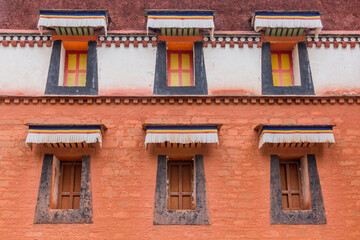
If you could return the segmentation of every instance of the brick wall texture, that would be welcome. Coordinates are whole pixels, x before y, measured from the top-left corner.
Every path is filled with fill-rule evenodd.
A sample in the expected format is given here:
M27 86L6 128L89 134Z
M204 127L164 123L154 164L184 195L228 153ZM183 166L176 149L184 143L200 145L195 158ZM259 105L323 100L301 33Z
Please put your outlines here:
M0 239L186 239L283 239L287 238L302 239L360 239L360 167L359 163L360 149L360 131L358 125L360 117L358 104L305 104L264 104L172 104L93 104L7 104L1 103L0 123ZM46 151L36 146L32 151L25 146L27 128L23 123L78 123L101 122L109 127L104 136L103 148L91 152L91 170L93 201L93 224L33 224L34 214L43 158ZM223 123L220 133L220 146L208 149L204 156L204 160L211 225L195 226L153 225L153 218L157 159L157 155L150 149L146 151L144 146L145 132L142 128L143 122L152 123ZM270 225L270 153L265 150L259 150L257 135L253 129L258 123L281 124L337 124L334 128L336 144L331 147L323 146L315 152L327 219L327 225Z
M216 10L217 12L215 23L216 30L228 31L253 30L250 25L249 21L251 13L255 10L318 10L323 12L322 19L325 30L359 30L360 26L359 16L360 1L322 0L303 1L289 0L265 0L247 1L225 0L221 1L209 0L196 1L190 0L152 0L146 1L140 0L126 1L104 0L93 0L83 1L61 0L28 1L18 0L8 1L2 0L0 3L0 29L36 29L38 17L37 9L105 9L109 10L111 16L112 22L109 26L109 30L145 30L146 22L145 23L144 9L199 9Z

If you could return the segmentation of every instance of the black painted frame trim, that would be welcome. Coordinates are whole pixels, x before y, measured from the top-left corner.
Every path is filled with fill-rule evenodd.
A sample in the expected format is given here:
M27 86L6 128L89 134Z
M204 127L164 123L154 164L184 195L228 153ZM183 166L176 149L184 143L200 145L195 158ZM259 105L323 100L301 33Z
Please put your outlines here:
M166 42L159 42L157 47L156 64L155 70L154 91L154 95L207 95L208 93L205 65L203 49L203 45L202 42L194 42L194 78L195 86L183 87L171 87L167 86L167 61L166 59L167 55Z
M153 224L156 225L191 225L210 224L206 190L206 184L204 167L203 156L201 155L195 155L195 170L196 192L196 210L181 210L177 211L171 210L167 210L166 203L167 197L167 193L166 189L167 185L167 157L164 155L158 155L158 162L156 182L154 213Z
M312 76L311 71L307 49L305 42L298 42L298 49L300 69L301 86L287 86L289 87L275 86L273 84L272 70L271 59L271 51L269 42L264 42L262 46L262 94L265 95L315 95L313 84Z
M325 211L322 194L317 168L316 162L315 155L307 155L308 167L310 189L311 199L311 210L302 210L286 211L282 209L281 184L280 174L279 159L278 155L271 155L271 162L270 195L270 223L273 224L326 224L327 220L326 219Z
M44 158L43 163L40 182L36 207L35 211L34 222L36 224L46 224L69 223L93 223L92 215L93 217L92 194L91 184L90 167L90 156L82 156L81 188L80 205L80 209L50 209L50 193L52 173L53 155L51 154L46 154Z
M86 74L86 86L82 87L76 87L58 86L59 78L60 67L61 55L61 49L62 41L58 40L54 41L52 50L47 81L45 92L46 95L98 95L98 73L97 58L96 41L89 41L88 44L87 71Z

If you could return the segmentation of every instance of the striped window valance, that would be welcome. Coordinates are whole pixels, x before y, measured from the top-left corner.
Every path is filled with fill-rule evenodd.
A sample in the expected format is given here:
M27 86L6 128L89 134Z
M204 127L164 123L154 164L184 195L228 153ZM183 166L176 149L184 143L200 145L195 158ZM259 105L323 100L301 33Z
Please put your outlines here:
M331 144L335 143L333 129L333 125L299 126L295 126L293 125L289 126L267 125L260 125L255 129L259 129L259 149L266 143L327 143Z
M33 144L43 144L41 143L50 144L64 144L83 143L90 144L95 143L99 143L100 147L102 146L103 125L29 125L28 134L26 140L26 144L31 148Z
M214 143L219 144L218 133L219 128L217 125L197 126L186 125L182 126L162 126L145 126L146 132L145 146L150 143L162 143L166 142L175 143L187 144L192 143Z
M317 37L323 27L320 16L320 12L316 11L306 12L294 12L272 11L254 11L252 19L252 25L255 31L257 32L263 29L269 32L281 32L281 36L290 36L296 36L300 33L302 34L305 29L315 29L315 34ZM288 29L288 32L282 32L281 29ZM296 35L293 34L296 33Z
M93 35L94 29L99 28L104 28L106 34L107 34L108 14L107 10L91 10L87 11L67 10L40 10L38 25L38 29L42 32L43 28L47 27L56 29L59 36L62 32L62 35Z
M178 29L176 28L185 29L210 29L212 34L215 27L214 24L214 11L179 11L173 10L175 11L147 11L147 29L151 28L160 29Z

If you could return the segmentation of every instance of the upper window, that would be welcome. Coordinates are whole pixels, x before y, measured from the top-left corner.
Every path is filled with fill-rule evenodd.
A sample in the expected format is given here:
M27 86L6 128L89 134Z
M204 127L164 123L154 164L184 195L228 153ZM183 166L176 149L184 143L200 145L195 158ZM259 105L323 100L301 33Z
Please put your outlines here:
M45 94L70 95L96 95L98 91L98 73L97 64L96 41L82 42L69 42L62 40L56 40L54 43L51 57ZM96 40L96 37L89 38Z
M292 55L291 51L271 51L272 72L273 78L273 85L276 86L294 86L294 77L293 70Z
M320 16L320 12L316 11L301 11L297 12L275 11L255 11L252 15L252 25L256 32L262 31L261 36L263 44L262 51L262 93L266 95L315 95L311 72L305 40L305 36L308 31L314 29L316 36L321 31L322 27Z
M82 86L82 87L86 86L86 80L87 58L87 51L66 51L65 59L65 63L64 76L63 86Z
M193 10L179 11L166 10L162 11L156 10L146 10L147 16L147 27L157 33L159 42L157 48L157 52L154 87L154 94L159 95L207 95L207 83L204 60L202 45L202 36L210 31L210 35L213 35L214 23L214 11L197 11Z
M46 87L45 94L68 95L97 95L98 91L98 75L97 62L96 43L98 33L107 35L107 26L109 18L108 12L103 10L89 10L85 11L69 10L40 10L40 15L38 25L40 32L44 29L50 30L53 34L52 39L54 42L51 57Z
M167 74L168 86L172 87L187 86L194 86L193 71L193 51L177 51L167 50L167 66L168 72Z
M278 43L264 42L262 49L262 93L268 95L314 95L314 89L306 45L304 42L294 43Z

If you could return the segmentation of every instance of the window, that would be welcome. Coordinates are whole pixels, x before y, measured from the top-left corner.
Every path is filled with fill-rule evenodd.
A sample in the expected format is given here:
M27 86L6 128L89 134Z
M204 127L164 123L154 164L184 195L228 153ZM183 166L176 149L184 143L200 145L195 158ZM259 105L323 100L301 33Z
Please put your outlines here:
M309 155L299 158L284 158L277 155L271 155L270 202L270 208L271 224L326 224L326 219L325 212L319 177L318 175L315 157L314 155Z
M66 51L65 60L64 79L63 86L79 86L83 87L86 86L86 77L87 55L87 51Z
M168 198L167 205L169 210L191 210L195 209L193 185L193 161L168 161L168 174L167 172L169 186L168 187Z
M98 73L97 64L96 41L91 41L96 38L96 36L77 36L81 41L77 42L70 39L66 39L64 35L65 40L55 40L53 46L50 63L46 87L45 94L66 95L98 95ZM89 39L90 41L85 41Z
M272 72L273 78L273 85L276 86L294 86L294 78L293 69L292 56L292 52L290 51L271 51Z
M168 86L174 87L185 86L194 86L193 75L193 51L175 51L167 50L167 74Z
M206 186L203 156L201 155L195 155L194 160L187 160L177 161L164 155L158 155L158 161L156 182L154 214L153 223L156 225L187 225L208 224L210 223L209 216L206 192Z
M207 84L203 50L203 46L202 42L186 41L183 39L179 42L159 42L157 48L157 52L155 72L154 91L155 95L207 95ZM187 38L185 37L176 37L179 38ZM166 38L162 39L166 41Z
M306 161L304 158L300 160L286 161L280 161L280 172L281 186L282 202L283 210L298 210L307 209L312 206L309 203L309 185L307 168L305 167ZM301 162L304 167L300 168L300 162Z
M35 212L34 223L92 223L92 196L90 172L90 157L88 156L72 157L70 161L66 159L58 158L51 154L46 154L43 163L39 188L37 202Z
M81 162L68 162L62 161L64 162L60 162L61 173L59 179L54 179L54 181L59 181L59 188L58 192L59 194L58 199L57 208L62 209L80 209L80 202L81 180Z
M307 50L305 42L283 42L264 42L262 48L262 94L269 95L314 95L314 90Z

